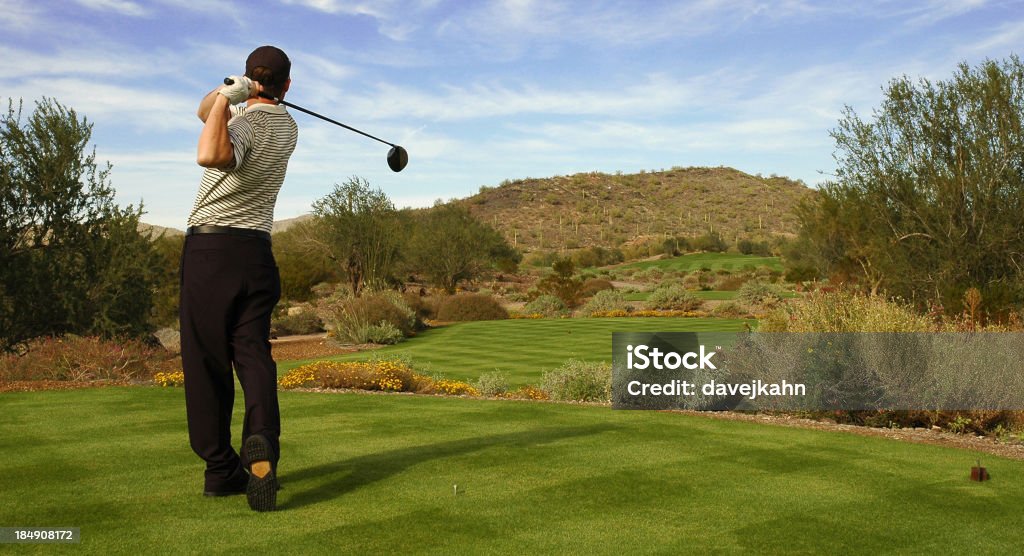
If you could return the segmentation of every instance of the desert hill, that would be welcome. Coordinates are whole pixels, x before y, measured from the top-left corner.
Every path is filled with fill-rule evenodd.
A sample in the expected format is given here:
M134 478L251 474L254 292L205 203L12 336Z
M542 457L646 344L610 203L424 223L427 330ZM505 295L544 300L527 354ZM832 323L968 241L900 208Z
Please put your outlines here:
M815 193L801 182L782 177L763 177L750 175L731 168L679 167L670 170L624 174L585 173L541 179L530 178L505 182L497 187L482 187L479 193L463 200L474 215L498 229L519 249L569 249L594 245L615 247L641 236L695 236L714 231L730 242L740 239L794 234L798 229L793 209L802 199Z
M668 170L623 174L585 173L547 178L529 178L505 182L495 187L482 186L477 194L457 201L466 205L474 216L496 228L517 248L524 251L540 249L570 249L595 245L613 247L651 236L696 236L715 231L729 242L793 234L798 230L794 209L800 200L815 193L801 182L782 177L760 177L725 167L679 167ZM312 216L308 214L274 222L273 233L280 232ZM140 223L140 230L179 236L184 231Z

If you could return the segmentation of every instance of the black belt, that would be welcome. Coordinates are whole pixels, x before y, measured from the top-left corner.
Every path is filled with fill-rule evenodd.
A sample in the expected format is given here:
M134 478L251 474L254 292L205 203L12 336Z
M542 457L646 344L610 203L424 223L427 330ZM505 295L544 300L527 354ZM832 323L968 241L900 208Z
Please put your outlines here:
M271 241L271 234L267 232L259 230L226 226L206 225L188 227L186 232L186 236L201 234L221 234L250 237Z

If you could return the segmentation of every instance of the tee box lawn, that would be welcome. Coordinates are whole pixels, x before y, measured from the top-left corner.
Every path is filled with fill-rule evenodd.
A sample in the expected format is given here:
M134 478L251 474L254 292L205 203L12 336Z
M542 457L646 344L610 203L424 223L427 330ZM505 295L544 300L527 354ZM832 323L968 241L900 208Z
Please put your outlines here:
M402 395L281 392L283 427L279 512L259 514L249 510L244 497L203 498L202 463L189 451L181 388L115 387L100 389L1 394L0 448L5 456L0 479L0 525L12 527L79 527L82 541L77 545L1 546L7 552L113 554L186 553L220 554L435 553L596 553L1008 554L1020 551L1024 462L983 455L993 479L982 484L968 480L977 452L833 432L790 428L676 413L614 410L601 406ZM236 445L241 418L236 410Z
M1021 547L1024 462L965 450L826 431L791 428L682 413L614 410L606 406L389 394L281 391L282 422L279 511L260 515L249 510L244 497L203 498L202 462L189 450L182 389L138 386L0 394L0 444L4 465L0 478L0 527L80 527L82 544L19 546L17 552L248 554L395 553L805 553L1008 554ZM704 339L745 322L707 319L574 319L469 323L435 330L394 347L457 378L472 379L489 366L504 366L516 382L535 384L539 368L552 368L568 356L603 359L610 355L610 331L693 330ZM981 457L993 480L971 483L968 470ZM241 430L241 401L235 403L235 446Z

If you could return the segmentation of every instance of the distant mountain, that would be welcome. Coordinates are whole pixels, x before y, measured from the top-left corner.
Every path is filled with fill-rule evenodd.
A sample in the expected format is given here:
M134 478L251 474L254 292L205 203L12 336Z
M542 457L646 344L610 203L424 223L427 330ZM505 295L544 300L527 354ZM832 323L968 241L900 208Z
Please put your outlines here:
M514 245L522 250L574 248L596 245L611 247L649 236L695 236L714 231L730 242L740 239L796 234L798 224L793 210L800 200L815 194L814 190L799 182L783 177L753 176L731 168L679 167L670 170L624 174L585 173L541 179L530 178L503 182L499 187L481 187L479 193L462 200L476 217L498 229Z
M168 237L184 235L184 231L179 229L159 226L140 222L138 227L139 233L148 234L153 238L159 237L161 233L165 233ZM273 222L272 233L282 232L295 224L311 218L311 214L307 214L292 218Z
M313 218L311 214L305 214L292 218L283 220L275 221L272 228L272 233L276 233L285 231L293 225Z
M138 226L138 230L142 235L148 235L153 239L160 237L162 233L168 237L179 236L184 235L184 231L174 228L164 227L156 225L139 222Z
M794 209L801 199L814 195L815 191L801 182L784 177L765 177L752 175L727 167L677 167L669 170L623 174L586 173L537 179L531 178L505 182L495 187L481 187L479 193L457 201L466 205L472 214L504 234L512 245L524 251L536 249L569 249L596 245L614 247L648 238L669 235L696 236L715 231L729 242L747 238L753 239L796 234L797 222ZM313 216L306 215L274 222L273 232L278 233ZM140 229L177 235L184 234L181 230L141 224Z

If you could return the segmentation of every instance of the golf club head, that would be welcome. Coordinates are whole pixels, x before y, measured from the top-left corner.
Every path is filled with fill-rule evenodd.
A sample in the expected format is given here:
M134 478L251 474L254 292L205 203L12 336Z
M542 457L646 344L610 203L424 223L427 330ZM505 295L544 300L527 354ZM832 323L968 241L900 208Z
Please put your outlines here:
M387 154L387 162L392 171L399 172L404 169L408 162L408 155L406 151L403 147L394 144Z

